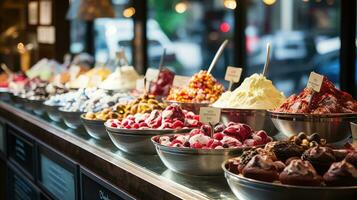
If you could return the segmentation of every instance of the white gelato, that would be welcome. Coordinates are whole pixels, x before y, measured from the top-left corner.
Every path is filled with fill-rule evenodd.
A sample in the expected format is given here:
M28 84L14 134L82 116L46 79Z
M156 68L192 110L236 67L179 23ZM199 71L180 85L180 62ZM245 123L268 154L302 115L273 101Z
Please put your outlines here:
M283 93L276 89L270 80L266 79L266 77L261 74L253 74L253 75L245 79L241 85L233 91L228 91L222 94L222 95L213 105L214 107L225 108L248 109L274 109L281 105L286 99Z
M127 91L135 89L136 85L136 81L140 78L139 74L136 72L133 66L121 66L123 67L119 67L111 74L110 74L106 80L104 80L100 86L100 88L108 90L123 91Z

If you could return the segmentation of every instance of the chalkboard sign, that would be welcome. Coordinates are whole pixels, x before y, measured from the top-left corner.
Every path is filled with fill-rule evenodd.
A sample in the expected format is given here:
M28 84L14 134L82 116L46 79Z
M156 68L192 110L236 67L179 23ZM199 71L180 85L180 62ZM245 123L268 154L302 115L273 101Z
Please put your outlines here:
M133 200L134 198L122 191L113 187L113 186L101 179L99 177L85 169L81 168L81 199L84 200Z
M24 176L22 174L18 173L18 169L11 165L9 165L8 168L8 185L7 183L8 190L7 192L9 200L39 200L40 198L39 190Z
M46 147L42 145L39 145L39 165L38 163L39 169L39 179L38 181L40 186L54 199L63 200L61 199L72 200L76 200L78 195L77 194L77 184L78 186L77 177L77 166L73 163L64 157Z
M26 172L24 173L28 173L30 178L33 179L35 170L35 157L36 151L34 141L23 134L19 131L9 127L8 129L7 142L8 151L9 159L13 161L14 161L16 165L21 168Z

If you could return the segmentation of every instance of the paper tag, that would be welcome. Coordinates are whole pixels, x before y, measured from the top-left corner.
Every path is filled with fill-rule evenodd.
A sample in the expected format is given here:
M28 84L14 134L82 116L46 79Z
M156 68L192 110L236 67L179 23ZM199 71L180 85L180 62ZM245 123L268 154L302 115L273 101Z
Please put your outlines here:
M146 76L147 81L151 82L152 81L156 81L158 77L159 73L159 70L158 69L148 68L146 72L145 78Z
M357 142L357 124L352 122L350 124L352 133L352 137L354 141L355 139Z
M141 79L137 79L136 82L136 90L140 91L144 91L144 87L145 83L144 85L144 80L142 77ZM148 92L149 88L149 84L147 82L147 88L146 88Z
M238 68L230 66L228 66L226 72L225 76L225 80L227 81L236 83L239 82L241 76L242 70L242 68Z
M137 79L136 82L136 90L141 91L145 90L144 89L144 79Z
M323 76L317 73L313 72L311 72L309 78L308 82L307 87L312 88L314 91L319 92L320 92L321 87L323 80Z
M221 109L220 108L208 107L201 107L200 110L199 114L200 116L200 121L206 124L208 124L210 123L214 125L220 122Z
M173 82L173 87L178 87L180 88L184 86L188 85L189 81L190 81L191 77L176 75L175 76Z

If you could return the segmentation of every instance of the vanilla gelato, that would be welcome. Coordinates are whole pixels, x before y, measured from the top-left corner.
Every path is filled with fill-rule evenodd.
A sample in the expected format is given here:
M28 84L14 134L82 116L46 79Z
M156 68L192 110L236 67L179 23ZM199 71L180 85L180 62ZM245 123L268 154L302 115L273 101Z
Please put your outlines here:
M96 87L101 84L104 79L106 79L111 72L110 69L103 67L96 67L81 75L76 79L72 81L70 81L67 85L67 87L72 88L92 88Z
M108 78L101 83L100 88L108 90L123 91L127 91L135 89L136 85L136 80L140 78L139 74L135 71L134 67L130 66L121 66L123 67L118 67L113 73L108 76Z
M265 77L261 74L253 74L253 75L245 79L241 85L233 91L228 91L222 94L222 95L213 105L214 107L225 108L252 109L274 109L280 106L286 99L283 93L276 89L272 82Z

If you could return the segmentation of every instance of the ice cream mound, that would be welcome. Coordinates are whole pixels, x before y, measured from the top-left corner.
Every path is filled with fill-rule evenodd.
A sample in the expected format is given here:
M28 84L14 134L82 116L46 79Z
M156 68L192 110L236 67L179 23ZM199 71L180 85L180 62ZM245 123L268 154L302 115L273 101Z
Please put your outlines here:
M225 108L251 109L274 109L281 105L284 101L286 99L283 93L277 90L270 80L266 79L262 74L254 74L244 80L240 86L233 91L228 91L223 94L213 105L214 107Z
M201 71L195 75L189 80L189 85L181 88L171 88L169 96L168 94L167 100L180 102L199 103L212 103L216 101L224 91L223 85L218 82L213 76L205 71Z
M96 67L81 75L76 79L67 83L67 87L70 88L89 88L98 87L99 84L105 79L106 79L111 72L111 70L105 67Z
M295 94L291 96L277 109L275 111L279 112L294 113L307 113L316 114L339 113L357 113L357 101L353 99L351 95L345 92L339 90L325 77L324 77L320 92L315 92L310 88L306 87L301 93L297 95Z
M140 78L139 74L135 71L134 67L130 66L123 66L121 67L116 69L113 73L108 76L108 78L101 83L100 88L108 90L122 91L126 91L135 89L136 85L136 80Z

